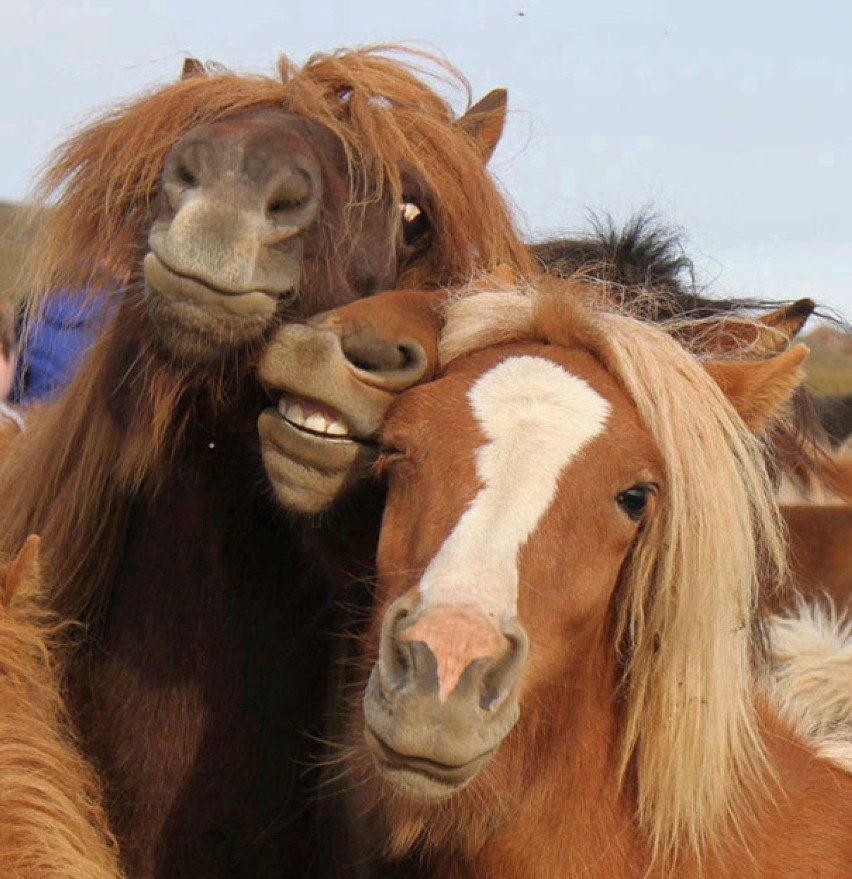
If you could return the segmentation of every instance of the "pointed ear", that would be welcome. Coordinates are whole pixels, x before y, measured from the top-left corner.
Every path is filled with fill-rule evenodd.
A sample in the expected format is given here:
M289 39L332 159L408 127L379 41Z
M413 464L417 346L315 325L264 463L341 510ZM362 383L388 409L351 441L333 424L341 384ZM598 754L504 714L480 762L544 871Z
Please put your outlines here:
M765 340L761 337L765 353L778 353L786 348L790 341L800 333L805 324L816 308L814 301L808 298L804 298L777 309L762 317L761 322L774 331L775 347L771 347L770 337L773 333L767 333Z
M6 572L3 585L2 604L7 608L12 606L18 599L25 599L39 593L41 586L41 573L39 557L40 537L36 535L30 535L25 542L23 547Z
M455 122L456 126L475 141L485 162L490 159L502 135L505 123L507 107L507 89L494 89L475 104L461 117Z
M803 381L802 365L809 354L808 348L801 343L776 356L765 360L748 360L712 361L704 364L707 371L716 381L749 428L755 432L762 431L783 414L784 408Z
M805 298L767 313L757 321L744 321L735 317L727 318L721 314L717 330L711 322L711 332L699 325L698 330L707 339L698 346L707 354L720 354L731 353L748 348L749 356L765 357L785 351L792 340L800 331L815 309L815 303L810 299Z
M184 59L180 79L184 80L196 77L202 77L207 76L207 72L202 62L194 57L189 56Z

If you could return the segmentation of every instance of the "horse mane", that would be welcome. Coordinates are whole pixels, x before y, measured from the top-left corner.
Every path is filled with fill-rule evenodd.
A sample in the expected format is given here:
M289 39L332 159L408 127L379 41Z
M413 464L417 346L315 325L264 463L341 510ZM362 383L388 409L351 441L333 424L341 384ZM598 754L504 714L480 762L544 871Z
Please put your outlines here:
M485 170L479 144L455 121L451 108L422 77L444 78L470 96L466 80L443 59L389 45L313 56L302 68L282 57L277 77L239 75L219 68L163 86L104 114L60 146L49 162L35 193L52 204L42 215L32 258L33 310L54 293L83 286L98 296L106 325L63 398L30 416L26 437L15 443L3 468L4 512L0 546L11 552L33 531L45 536L44 559L55 587L54 607L66 616L87 619L123 548L122 529L134 497L163 483L190 427L240 401L237 377L245 375L255 351L236 352L212 370L168 360L158 348L143 303L142 261L162 167L170 149L190 128L254 109L277 108L326 125L342 142L351 170L351 209L387 195L402 199L401 164L416 170L436 195L432 249L413 264L399 283L416 287L460 282L476 269L506 262L522 270L531 259L514 231L508 209Z
M493 291L462 298L449 305L441 348L443 363L488 345L522 340L587 346L603 363L630 396L661 451L668 479L657 512L635 547L618 592L617 645L623 669L620 756L621 777L636 779L638 820L655 860L673 865L684 852L699 855L747 815L748 792L766 785L771 777L760 734L755 698L756 665L762 661L760 641L752 635L759 581L786 579L786 553L781 521L764 460L764 443L751 434L698 359L673 337L671 329L643 322L608 304L583 282L569 282L568 287Z
M3 706L0 727L0 872L9 879L37 876L52 879L119 879L117 844L109 832L97 775L81 755L70 727L60 687L62 631L55 616L47 611L37 576L24 576L12 591L6 564L0 568L0 700ZM22 555L32 551L32 542L24 548Z
M34 196L53 205L40 217L30 274L33 291L96 286L106 270L123 280L139 272L154 197L165 158L178 139L198 124L216 122L245 110L277 108L325 125L341 140L350 166L353 207L388 193L398 201L403 197L400 163L415 169L438 198L434 251L403 281L407 286L462 282L475 268L492 267L502 262L525 268L531 260L515 231L506 204L485 169L479 146L470 134L453 125L454 114L449 104L432 89L424 76L455 86L470 101L470 86L461 73L441 57L391 44L314 55L300 68L284 55L278 62L278 76L237 74L211 64L206 75L191 76L155 89L100 116L59 147L48 160Z
M24 430L8 444L0 470L0 484L4 497L0 551L14 552L32 532L42 534L42 566L52 587L51 607L65 618L90 620L100 609L95 602L105 600L99 589L108 579L124 546L123 530L135 497L153 495L167 478L173 461L184 451L184 442L191 424L230 405L235 392L237 369L224 364L220 382L203 382L192 369L165 361L157 352L151 333L139 332L146 319L143 311L130 303L107 326L89 349L68 389L53 402L31 406ZM127 395L131 403L118 401L117 390Z
M648 211L640 211L619 227L609 215L590 214L589 230L578 235L558 237L531 244L530 251L543 271L558 278L573 279L580 273L609 286L612 296L627 303L632 313L649 321L660 322L679 317L694 320L717 317L728 312L739 315L744 312L777 308L780 302L756 298L729 298L706 295L697 282L693 262L686 254L682 234Z

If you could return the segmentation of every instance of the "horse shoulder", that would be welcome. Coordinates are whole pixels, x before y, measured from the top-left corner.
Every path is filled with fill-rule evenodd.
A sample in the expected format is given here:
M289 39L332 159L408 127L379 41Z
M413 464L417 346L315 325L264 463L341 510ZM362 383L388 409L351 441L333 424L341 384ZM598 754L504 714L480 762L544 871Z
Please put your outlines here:
M768 730L767 743L776 776L775 782L769 780L770 794L757 814L761 824L757 840L751 851L760 867L754 875L760 879L795 879L807 875L819 876L823 879L847 879L852 873L852 774L819 755L818 750L802 741L777 721L772 721ZM747 864L748 854L743 854L743 863Z

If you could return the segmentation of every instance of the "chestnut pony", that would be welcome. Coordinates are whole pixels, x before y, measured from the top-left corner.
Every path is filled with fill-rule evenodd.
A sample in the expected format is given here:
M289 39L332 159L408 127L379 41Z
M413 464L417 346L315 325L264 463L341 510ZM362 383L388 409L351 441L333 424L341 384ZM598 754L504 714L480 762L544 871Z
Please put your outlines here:
M765 361L700 361L662 329L583 301L592 294L576 283L570 297L541 289L478 293L450 306L442 338L440 376L396 399L380 432L388 493L378 552L377 606L366 636L365 695L351 713L348 758L353 793L369 842L394 857L413 856L440 877L752 877L847 876L852 862L852 778L847 772L852 742L808 740L764 696L763 643L754 624L759 581L785 577L786 546L761 441L752 433L773 419L801 381L802 345Z
M38 538L32 536L11 563L0 566L0 807L0 873L7 879L117 879L120 875L116 842L109 832L98 780L93 770L79 753L61 694L62 630L55 617L46 609L38 558Z
M253 370L267 337L282 323L396 285L458 284L477 267L529 260L484 165L502 130L506 93L493 92L459 119L421 76L422 67L466 85L450 67L426 56L369 49L313 57L301 69L282 59L277 77L243 76L189 64L184 77L107 113L58 149L40 190L53 198L35 254L34 286L47 294L81 283L100 290L111 318L63 397L28 416L25 433L10 443L0 474L0 550L11 555L31 532L41 533L46 591L56 613L85 623L87 636L67 672L73 717L106 785L107 805L128 874L136 878L335 875L330 831L313 810L314 782L305 768L324 717L331 634L338 626L331 588L373 557L379 497L368 487L315 529L299 524L275 503L261 466L255 422L265 403ZM378 354L377 382L387 364Z

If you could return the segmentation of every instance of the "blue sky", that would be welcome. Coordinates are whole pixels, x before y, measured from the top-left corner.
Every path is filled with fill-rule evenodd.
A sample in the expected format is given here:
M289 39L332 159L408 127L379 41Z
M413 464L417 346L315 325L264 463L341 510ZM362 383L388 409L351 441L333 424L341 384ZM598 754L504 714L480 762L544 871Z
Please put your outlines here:
M852 6L821 0L804 5L718 0L713 4L610 2L594 6L562 0L501 0L412 4L367 0L361 2L192 0L125 3L105 0L29 0L0 11L0 77L6 121L0 147L0 199L23 199L32 173L59 140L98 109L175 76L188 53L242 70L270 71L279 52L301 61L314 51L381 41L406 41L442 52L470 78L477 97L497 85L509 88L510 112L507 133L491 166L512 198L524 229L536 236L583 228L589 210L609 212L618 220L647 205L684 231L701 280L720 293L784 298L810 295L852 317L852 214L846 205L852 190L852 55Z

